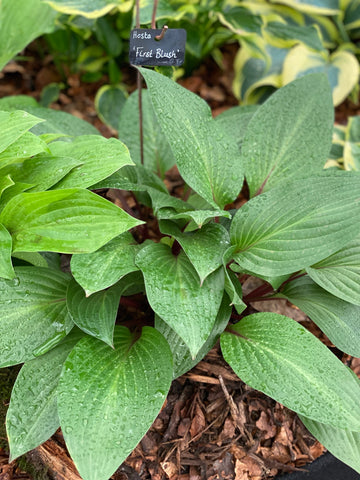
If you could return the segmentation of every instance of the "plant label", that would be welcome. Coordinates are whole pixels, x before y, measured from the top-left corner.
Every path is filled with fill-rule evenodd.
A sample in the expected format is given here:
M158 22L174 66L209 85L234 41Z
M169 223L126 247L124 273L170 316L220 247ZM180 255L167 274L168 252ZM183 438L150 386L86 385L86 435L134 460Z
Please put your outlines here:
M164 33L161 39L157 39L162 33L162 29L133 29L131 32L130 41L129 60L131 65L154 66L179 66L183 64L185 55L186 33L185 29L167 29Z

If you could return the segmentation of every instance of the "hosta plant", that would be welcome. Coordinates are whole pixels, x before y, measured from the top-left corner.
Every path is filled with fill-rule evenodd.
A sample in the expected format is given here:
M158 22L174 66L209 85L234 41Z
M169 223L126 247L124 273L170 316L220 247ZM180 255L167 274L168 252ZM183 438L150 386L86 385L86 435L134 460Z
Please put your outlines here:
M360 177L358 173L323 169L331 147L333 117L332 94L325 75L308 75L275 92L259 109L236 107L213 120L208 104L171 80L151 70L140 69L148 86L144 102L144 166L139 160L135 105L131 96L125 106L128 122L121 117L119 131L129 150L118 140L89 134L70 124L51 122L49 111L35 106L25 106L30 113L18 110L21 99L8 99L1 103L1 199L0 366L23 364L13 389L6 422L12 460L47 440L60 425L68 448L83 480L107 480L132 451L154 421L165 400L172 380L194 366L219 340L224 357L240 379L298 413L307 427L329 450L360 472L360 384L356 376L322 342L295 320L273 312L248 313L247 305L256 300L272 297L291 301L314 321L338 349L360 357ZM160 177L175 163L184 183L182 196L171 195ZM142 306L145 296L154 314L147 317L134 314L133 320L118 313L119 303ZM252 275L262 284L243 298L241 283ZM108 188L114 189L124 210L103 197ZM69 270L64 254L72 254Z

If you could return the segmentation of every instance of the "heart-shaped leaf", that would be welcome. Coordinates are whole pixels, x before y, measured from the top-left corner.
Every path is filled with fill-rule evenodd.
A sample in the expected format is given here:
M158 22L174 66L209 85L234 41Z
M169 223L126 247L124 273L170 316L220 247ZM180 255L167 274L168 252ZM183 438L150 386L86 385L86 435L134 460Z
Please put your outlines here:
M116 326L114 337L114 349L92 337L83 338L75 347L67 358L59 383L57 400L60 421L66 444L80 474L84 480L107 480L133 450L149 428L163 405L172 380L172 357L170 349L164 337L155 329L145 326L138 340L126 327Z
M219 269L207 277L201 286L198 275L184 251L175 257L168 246L160 243L145 246L138 254L136 258L136 263L144 275L147 298L152 308L184 341L189 348L191 355L195 357L202 346L207 340L213 327L223 297L224 281L223 269Z

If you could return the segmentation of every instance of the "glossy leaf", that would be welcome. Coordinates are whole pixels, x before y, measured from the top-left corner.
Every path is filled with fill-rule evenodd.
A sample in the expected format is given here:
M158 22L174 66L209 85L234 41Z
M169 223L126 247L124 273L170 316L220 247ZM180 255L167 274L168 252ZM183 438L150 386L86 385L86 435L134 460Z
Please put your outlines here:
M173 256L170 248L160 243L154 243L143 248L136 257L136 263L144 274L147 298L152 308L184 341L189 348L191 354L194 358L207 340L214 325L223 295L224 281L224 274L221 268L207 277L201 286L200 284L198 274L185 254L181 252L177 257Z
M210 109L204 100L167 78L150 70L140 69L145 79L158 120L175 156L180 173L186 182L213 207L223 208L225 204L232 202L241 189L243 181L243 175L236 141L230 139L222 129L212 118Z
M343 462L350 466L360 474L360 432L356 432L338 428L318 422L301 415L300 418L308 430L324 445L326 449Z
M360 357L360 326L359 322L360 312L360 306L351 304L332 295L328 292L320 287L308 277L302 277L288 283L281 291L281 296L283 296L299 308L315 322L318 326L327 336L335 346L346 353L356 357Z
M95 252L86 254L73 255L71 261L71 268L73 275L77 282L81 285L88 296L98 291L109 287L114 284L121 278L131 272L138 270L138 268L135 264L135 256L140 247L136 243L133 237L130 233L127 232L115 238Z
M326 161L331 147L333 118L333 107L330 89L326 77L321 75L308 75L275 92L269 100L260 106L248 124L241 149L242 159L244 165L246 178L252 197L259 191L266 191L291 178L308 177L315 173L321 172Z
M142 93L143 131L144 166L157 174L161 177L174 165L175 159L165 135L163 133L155 114L148 91L144 89ZM118 122L119 139L121 140L128 146L131 156L135 163L141 164L141 160L139 134L139 118L138 93L136 90L127 100L123 108L120 116Z
M303 181L299 179L274 188L250 200L235 215L231 226L230 235L232 244L236 246L236 252L233 257L243 270L266 276L278 276L299 270L325 258L340 248L358 234L360 229L360 199L358 194L360 187L360 176L350 173L329 171Z
M15 277L15 275L12 264L11 259L12 244L12 240L11 236L7 230L4 226L0 224L0 278L3 278L11 280Z
M307 268L307 272L314 281L326 290L338 297L353 304L360 305L360 235L353 240L342 247L339 251L319 262Z
M185 219L186 220L195 222L198 228L201 229L206 222L217 217L230 219L231 215L228 211L222 210L197 210L183 211L178 213L170 212L165 212L160 209L158 217L161 218L167 218L171 220Z
M190 232L183 232L178 228L176 224L168 222L167 233L171 235L178 241L200 277L200 283L202 284L207 276L219 268L222 264L222 259L225 252L229 246L230 241L228 232L224 227L219 224L213 223L208 223L201 228Z
M32 267L15 267L16 278L12 280L0 280L0 301L2 320L0 324L0 367L18 364L24 362L44 353L55 345L69 332L73 325L66 308L66 291L70 276L62 272L50 268Z
M119 289L116 285L106 290L96 293L89 298L87 298L83 289L73 279L68 286L67 295L67 306L72 319L77 326L86 333L106 343L110 346L113 346L113 333L122 289Z
M1 131L0 148L0 152L3 152L5 150L33 126L41 122L42 120L24 111L17 111L11 112L6 112L0 111L0 127Z
M49 150L45 142L40 138L32 133L27 131L19 138L13 143L0 153L0 167L2 168L6 166L47 151Z
M69 157L54 156L46 154L42 154L25 160L22 164L12 165L10 172L11 177L15 182L20 183L33 184L34 186L30 191L43 191L48 189L57 183L75 167L81 163L76 159Z
M57 411L56 390L63 365L70 351L83 335L78 330L69 334L58 346L38 358L26 362L20 371L13 388L9 407L7 413L6 424L11 456L12 460L35 448L53 435L60 425Z
M107 139L103 137L95 135L86 135L84 136L76 137L72 143L66 142L54 142L50 147L53 154L59 156L64 156L73 158L77 160L79 166L75 168L60 181L55 188L70 188L77 187L86 188L106 178L124 166L133 164L126 146L118 140L114 138Z
M195 358L196 359L192 359L189 349L180 336L166 323L157 315L155 315L155 327L166 339L172 351L173 357L174 379L185 373L202 360L215 344L219 337L226 327L230 318L231 310L229 299L226 294L224 296L213 327L208 339L201 348Z
M140 338L136 339L126 327L116 326L114 340L115 350L102 342L91 337L84 338L75 347L66 360L58 388L58 407L61 426L68 449L83 480L107 480L133 450L149 428L163 405L172 380L172 358L170 348L162 335L153 328L144 327Z
M297 322L287 317L274 313L258 313L244 318L221 336L221 347L225 359L240 378L253 388L260 390L285 406L312 419L340 428L360 431L360 408L359 403L360 385L349 369L328 350L325 345Z
M60 190L36 193L26 193L17 195L6 206L0 216L0 222L9 230L13 238L13 251L53 251L65 253L79 253L95 251L116 236L133 227L142 223L129 215L108 201L86 190L75 189Z

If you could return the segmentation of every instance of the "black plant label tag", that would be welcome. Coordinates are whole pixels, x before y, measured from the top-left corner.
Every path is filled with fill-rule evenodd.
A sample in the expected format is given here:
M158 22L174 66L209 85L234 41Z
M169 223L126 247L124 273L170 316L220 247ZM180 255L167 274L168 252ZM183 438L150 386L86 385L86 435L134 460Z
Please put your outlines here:
M186 32L184 29L167 29L162 39L158 41L155 37L161 35L162 29L133 29L131 32L130 41L129 60L131 65L158 66L180 66L184 61L185 56Z

